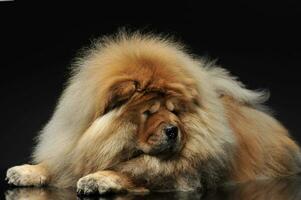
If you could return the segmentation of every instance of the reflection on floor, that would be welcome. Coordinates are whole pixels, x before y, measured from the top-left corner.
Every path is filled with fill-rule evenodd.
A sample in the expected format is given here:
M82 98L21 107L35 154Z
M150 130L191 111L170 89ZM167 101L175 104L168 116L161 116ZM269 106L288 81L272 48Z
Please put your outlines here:
M271 199L276 200L297 200L301 199L301 177L291 177L287 178L274 180L263 180L254 182L250 182L236 185L227 186L215 191L209 191L204 195L200 194L202 193L192 192L159 193L153 193L146 195L136 195L130 194L114 195L83 197L77 197L75 190L69 189L43 188L36 188L32 187L26 188L12 188L6 191L5 194L6 200L65 200L76 199L91 200L95 199L102 200L108 199L125 200L147 199L148 200L154 199L158 200L163 199L186 199L192 200L196 199L209 200L267 200Z

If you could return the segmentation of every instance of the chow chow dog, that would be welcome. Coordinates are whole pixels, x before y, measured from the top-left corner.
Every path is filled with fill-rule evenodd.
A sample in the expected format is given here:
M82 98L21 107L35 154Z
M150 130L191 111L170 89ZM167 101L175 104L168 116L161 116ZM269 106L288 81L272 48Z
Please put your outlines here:
M208 188L213 188L225 183L236 183L259 179L289 176L300 172L301 161L300 150L297 144L292 140L287 131L265 108L262 104L268 96L265 92L249 90L225 69L203 59L190 54L182 44L166 37L149 34L123 32L98 40L75 61L70 79L49 122L40 133L31 164L12 167L7 172L8 183L18 186L36 186L49 185L62 188L77 187L78 193L84 194L116 192L180 191L202 190Z

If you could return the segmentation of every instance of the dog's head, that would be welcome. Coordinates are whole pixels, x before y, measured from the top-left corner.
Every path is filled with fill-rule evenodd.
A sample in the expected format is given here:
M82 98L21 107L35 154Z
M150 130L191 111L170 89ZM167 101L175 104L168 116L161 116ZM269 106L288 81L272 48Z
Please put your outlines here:
M174 80L170 79L168 83L163 81L162 75L158 73L155 79L147 81L138 79L134 80L129 80L119 81L111 86L108 93L108 99L104 110L104 114L116 109L119 110L119 120L126 121L136 126L136 133L128 133L130 134L134 134L136 149L142 153L156 156L164 158L172 156L180 152L186 141L185 124L183 124L181 118L187 113L193 112L195 106L199 106L199 100L196 91L189 86Z

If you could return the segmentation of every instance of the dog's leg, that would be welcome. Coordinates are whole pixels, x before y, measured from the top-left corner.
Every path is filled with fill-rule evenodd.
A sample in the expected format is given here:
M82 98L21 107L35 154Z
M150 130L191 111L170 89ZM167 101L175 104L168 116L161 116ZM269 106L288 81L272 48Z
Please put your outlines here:
M149 191L148 190L142 187L137 187L130 179L130 178L124 175L114 171L109 170L105 170L103 171L99 171L95 173L90 174L81 178L77 183L77 190L78 194L85 195L87 195L95 193L103 194L112 192L117 193L125 192L140 193L146 193Z
M23 165L17 166L10 168L7 170L6 179L10 185L11 184L12 184L16 186L42 186L48 183L50 178L49 174L45 165L41 163L42 164L32 165L27 164Z

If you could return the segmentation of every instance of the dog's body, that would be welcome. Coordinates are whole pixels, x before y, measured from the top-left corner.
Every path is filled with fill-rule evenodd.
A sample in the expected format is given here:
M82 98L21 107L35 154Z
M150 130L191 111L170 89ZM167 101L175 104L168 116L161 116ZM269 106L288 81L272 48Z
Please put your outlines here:
M291 175L299 172L301 164L299 148L289 136L285 128L261 108L261 104L265 99L265 94L248 90L225 70L221 68L192 57L183 50L181 45L159 37L137 34L120 34L114 38L105 39L99 42L82 58L78 60L69 83L60 100L55 113L40 135L38 143L33 155L35 165L26 165L14 167L8 170L7 176L9 183L17 185L42 185L47 184L63 187L77 186L79 191L87 194L95 192L123 191L142 192L149 190L193 190L216 186L229 181L240 182L262 178L268 178Z

